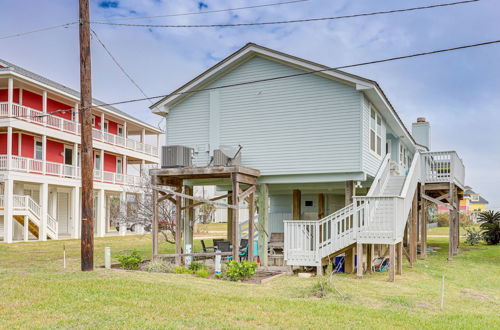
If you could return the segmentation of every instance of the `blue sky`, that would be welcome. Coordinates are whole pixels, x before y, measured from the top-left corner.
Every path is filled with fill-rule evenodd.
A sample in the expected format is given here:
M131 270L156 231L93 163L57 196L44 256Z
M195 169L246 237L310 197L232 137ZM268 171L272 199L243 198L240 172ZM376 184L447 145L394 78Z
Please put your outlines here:
M253 42L330 66L336 66L485 41L500 39L499 29L500 5L497 0L482 0L475 3L413 12L331 21L263 27L192 29L153 29L96 25L95 30L126 69L150 96L168 93L248 42ZM500 44L473 49L351 69L347 71L378 81L408 127L417 116L425 116L432 124L432 142L434 150L457 150L465 162L467 183L489 200L492 206L500 209L500 171L495 170L500 164L500 60ZM373 1L369 0L312 0L301 3L221 13L131 21L135 23L172 24L197 24L281 20L342 15L435 4L452 0ZM44 32L11 39L0 40L0 57L74 88L79 88L78 26L68 28ZM202 11L270 3L279 0L192 0L92 0L91 19L122 18ZM78 0L4 1L0 15L0 31L5 35L78 20ZM98 44L93 43L93 96L109 102L141 97L140 92L125 78ZM147 102L124 105L120 108L153 124L160 120L149 112Z

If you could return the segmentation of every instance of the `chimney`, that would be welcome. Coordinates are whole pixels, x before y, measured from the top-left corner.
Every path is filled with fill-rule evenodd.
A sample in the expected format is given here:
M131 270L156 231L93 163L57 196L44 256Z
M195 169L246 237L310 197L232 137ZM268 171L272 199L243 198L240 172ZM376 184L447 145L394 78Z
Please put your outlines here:
M416 122L412 124L412 135L416 142L421 145L427 147L430 151L431 147L431 132L430 123L426 121L425 117L418 117Z

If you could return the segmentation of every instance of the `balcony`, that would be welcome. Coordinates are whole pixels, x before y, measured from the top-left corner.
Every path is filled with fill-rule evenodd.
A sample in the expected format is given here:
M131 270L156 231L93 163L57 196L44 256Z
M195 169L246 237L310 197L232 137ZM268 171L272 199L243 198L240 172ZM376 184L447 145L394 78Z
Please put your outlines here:
M72 121L59 117L45 114L41 111L17 104L13 103L12 106L12 117L25 121L45 126L61 131L77 135L81 135L81 127L80 123ZM112 134L93 128L92 134L94 139L103 142L118 146L138 152L154 156L159 156L159 151L157 147L143 143L127 138ZM0 117L8 117L8 102L0 102Z
M455 151L445 151L441 152L425 152L421 153L422 159L422 182L427 183L454 183L463 188L465 181L465 167L462 160Z
M0 155L0 171L14 171L26 173L43 175L64 178L77 179L81 179L81 169L77 166L45 161L17 156L10 156L10 167L8 166L9 162L9 155ZM94 170L94 181L115 184L140 187L144 185L143 179L139 176L130 175L104 171L98 170Z

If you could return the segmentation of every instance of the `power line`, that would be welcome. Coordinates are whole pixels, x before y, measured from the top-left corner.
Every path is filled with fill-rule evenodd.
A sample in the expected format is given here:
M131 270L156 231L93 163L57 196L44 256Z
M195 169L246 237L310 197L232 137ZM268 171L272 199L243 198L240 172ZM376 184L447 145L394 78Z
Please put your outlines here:
M26 35L35 33L40 32L51 30L59 28L64 27L66 28L70 26L79 23L77 22L69 22L71 23L67 23L59 25L42 28L35 30L8 35L1 37L0 36L0 40L11 38L18 37Z
M106 21L130 20L149 19L183 16L198 15L215 13L233 11L251 9L267 7L274 6L291 4L310 1L311 0L295 0L293 1L289 1L273 3L258 5L242 7L222 9L218 10L211 10L195 12L181 13L170 14L162 15L151 16L133 17L127 17L106 19Z
M298 23L345 19L350 18L388 14L436 8L471 3L481 1L479 0L465 0L463 1L453 2L433 5L409 8L391 10L357 14L339 16L316 18L298 19L294 20L274 21L263 22L243 23L213 24L176 25L172 24L163 25L161 24L141 24L121 23L117 23L98 21L91 21L92 24L98 24L118 26L137 27L160 28L202 28L225 27L242 27L249 26L272 25Z
M144 91L139 85L126 71L123 67L113 55L103 42L98 36L94 29L91 28L90 30L95 37L98 42L99 42L106 52L117 66L122 72L142 94L144 97L148 98L148 97Z
M105 104L101 104L98 106L110 106L143 101L168 97L175 95L179 95L195 93L205 91L221 89L264 82L284 79L318 73L343 69L363 66L399 60L435 54L471 48L495 44L500 43L500 39L491 41L484 42L455 47L423 52L400 56L354 64L332 67L293 74L243 82L212 87L203 88L184 92L175 92L168 94L145 98L133 99Z

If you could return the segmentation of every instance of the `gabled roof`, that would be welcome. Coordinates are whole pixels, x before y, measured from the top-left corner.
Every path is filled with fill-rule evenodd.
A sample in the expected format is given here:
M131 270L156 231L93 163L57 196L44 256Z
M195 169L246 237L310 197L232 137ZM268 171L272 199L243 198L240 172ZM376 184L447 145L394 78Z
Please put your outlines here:
M201 89L254 56L261 56L284 63L305 71L314 72L313 74L343 82L352 86L366 95L378 109L385 108L392 118L391 126L397 126L402 136L406 136L415 149L418 145L394 109L392 105L376 81L352 74L294 56L271 49L252 43L248 43L243 47L172 92L151 106L149 107L154 113L161 114L168 113L168 110L184 99L189 97L194 92Z
M472 199L470 199L470 203L473 204L489 204L489 202L480 195L474 191L472 189L469 185L465 187L464 196L469 197L473 196L471 195L476 195L480 198L479 199L478 201L472 201Z
M20 67L2 59L0 59L0 72L14 72L18 74L42 84L46 85L56 90L63 92L72 96L78 99L80 98L80 92L42 76ZM104 105L106 103L97 99L93 99L93 103L94 105L105 109L119 116L129 119L149 128L151 130L159 132L163 132L158 128L156 127L144 122L137 118L132 116L127 113L120 110L112 106Z

